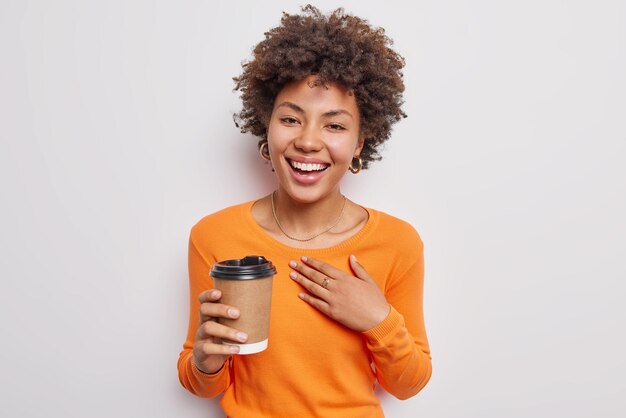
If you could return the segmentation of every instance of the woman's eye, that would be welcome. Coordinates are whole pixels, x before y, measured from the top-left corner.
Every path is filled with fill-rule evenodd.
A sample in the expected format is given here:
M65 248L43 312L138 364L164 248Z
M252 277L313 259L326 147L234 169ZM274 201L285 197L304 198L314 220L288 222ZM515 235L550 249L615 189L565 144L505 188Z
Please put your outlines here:
M280 120L288 124L293 124L298 122L295 118L289 117L285 117Z
M343 130L345 129L342 125L336 124L331 124L327 126L332 130Z

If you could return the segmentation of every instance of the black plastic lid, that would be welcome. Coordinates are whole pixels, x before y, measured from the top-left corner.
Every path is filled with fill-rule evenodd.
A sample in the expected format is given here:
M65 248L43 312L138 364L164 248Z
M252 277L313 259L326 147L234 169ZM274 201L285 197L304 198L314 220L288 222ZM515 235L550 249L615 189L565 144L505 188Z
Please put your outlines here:
M214 264L210 272L210 276L214 278L238 280L243 280L264 278L272 276L276 274L276 270L270 261L261 256L247 256L241 259L226 260Z

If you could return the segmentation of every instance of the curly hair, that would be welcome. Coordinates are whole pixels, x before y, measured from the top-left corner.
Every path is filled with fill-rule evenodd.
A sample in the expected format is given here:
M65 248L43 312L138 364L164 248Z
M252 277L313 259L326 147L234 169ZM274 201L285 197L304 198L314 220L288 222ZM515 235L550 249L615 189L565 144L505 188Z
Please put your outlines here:
M317 85L333 82L342 86L354 94L361 116L361 132L366 136L361 156L364 169L368 168L370 162L381 159L377 149L390 137L392 124L407 116L402 110L404 85L402 69L405 63L403 57L391 49L393 41L385 35L384 29L372 27L366 20L345 13L341 7L326 17L317 8L309 4L302 7L302 15L293 15L283 12L280 25L265 33L265 38L253 49L253 59L242 64L243 71L239 77L234 77L235 89L240 91L243 109L234 115L235 124L244 133L248 132L260 138L259 147L267 138L267 130L275 98L286 83L303 79L312 74L317 74Z

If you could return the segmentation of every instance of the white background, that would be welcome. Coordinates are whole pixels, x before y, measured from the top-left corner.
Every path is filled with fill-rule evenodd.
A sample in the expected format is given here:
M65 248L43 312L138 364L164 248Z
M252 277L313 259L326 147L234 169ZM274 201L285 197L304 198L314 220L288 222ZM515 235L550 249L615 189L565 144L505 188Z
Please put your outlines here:
M422 392L404 403L381 393L387 417L530 417L622 417L626 412L626 351L624 294L626 214L626 5L624 1L486 1L441 0L410 2L389 1L316 2L325 12L340 6L385 28L406 61L406 111L410 117L398 124L381 161L368 172L346 178L343 191L353 200L409 220L423 236L426 254L425 312L434 368L432 379ZM262 1L0 1L0 160L1 388L0 417L221 417L217 401L195 398L178 383L176 363L186 332L188 309L186 252L189 229L200 218L224 207L265 195L275 187L272 174L257 155L255 138L238 133L231 118L240 105L231 80L266 30L278 24L282 10L297 12L298 2Z

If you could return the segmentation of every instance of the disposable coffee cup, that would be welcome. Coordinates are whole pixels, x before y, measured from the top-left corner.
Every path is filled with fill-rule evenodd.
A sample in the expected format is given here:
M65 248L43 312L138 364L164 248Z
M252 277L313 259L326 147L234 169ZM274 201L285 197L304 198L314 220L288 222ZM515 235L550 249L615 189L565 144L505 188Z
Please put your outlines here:
M247 256L241 259L227 260L215 263L210 271L210 275L213 279L215 288L221 290L222 294L221 303L235 307L239 309L240 315L238 319L219 318L217 322L244 332L249 336L245 344L227 339L222 339L223 344L240 346L239 354L251 354L260 352L266 349L268 344L273 277L277 272L271 262L261 256Z

